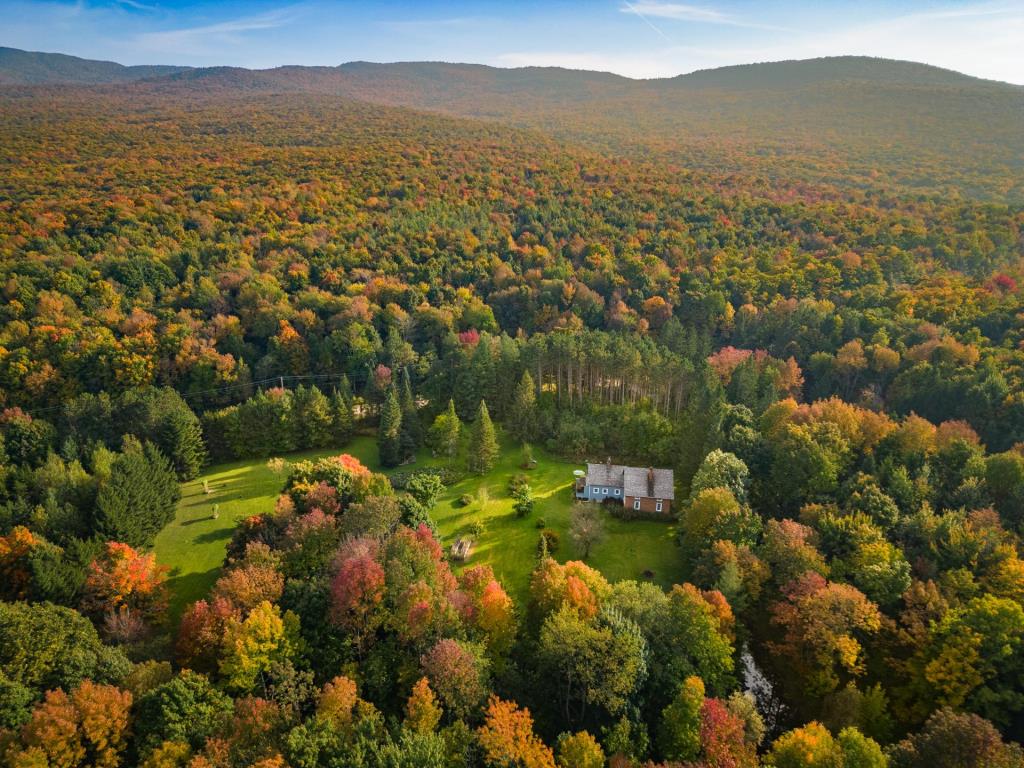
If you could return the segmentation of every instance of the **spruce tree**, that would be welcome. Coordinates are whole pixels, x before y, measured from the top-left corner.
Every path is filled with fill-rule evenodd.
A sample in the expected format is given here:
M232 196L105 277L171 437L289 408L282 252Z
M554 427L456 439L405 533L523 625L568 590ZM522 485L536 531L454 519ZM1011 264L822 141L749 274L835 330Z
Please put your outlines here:
M387 393L381 413L378 436L379 463L384 467L394 467L399 465L403 459L401 439L402 414L395 386L392 384Z
M453 397L459 417L464 420L468 421L473 417L480 399L474 378L474 372L471 366L471 357L464 349L460 349L452 357L452 364Z
M536 398L534 381L528 370L524 370L523 374L517 386L508 412L507 427L510 433L519 441L528 441L535 438L536 428Z
M418 411L410 382L410 377L407 370L403 377L400 405L402 412L402 431L404 444L411 448L408 457L414 456L423 442L423 432Z
M472 384L473 398L472 402L476 403L482 400L495 403L495 368L489 336L481 336L475 347L469 365Z
M332 418L332 435L334 443L338 447L346 445L353 438L354 428L352 409L350 400L345 394L344 390L340 389L332 395L330 406Z
M467 465L469 470L478 474L484 474L494 467L498 457L499 448L493 424L485 401L481 399L476 419L471 428L468 448Z
M327 447L333 442L333 416L329 399L316 387L299 386L293 393L293 407L290 413L291 424L296 446L302 448Z
M343 374L340 382L336 390L346 400L351 404L353 397L353 390L349 379L347 375Z
M147 443L144 447L132 439L112 464L109 477L101 484L97 493L94 525L95 531L105 538L129 544L134 547L150 546L157 535L173 518L180 491L177 477L171 464L152 443Z
M156 438L160 447L171 460L179 477L186 480L195 478L206 461L207 456L200 422L193 412L187 408L177 409L168 412L162 424L158 428Z

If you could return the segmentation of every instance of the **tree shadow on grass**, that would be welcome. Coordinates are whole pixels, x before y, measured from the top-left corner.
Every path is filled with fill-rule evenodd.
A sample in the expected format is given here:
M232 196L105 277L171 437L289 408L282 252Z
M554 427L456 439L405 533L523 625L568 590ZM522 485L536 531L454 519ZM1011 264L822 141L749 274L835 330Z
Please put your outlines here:
M283 478L276 489L272 484L267 484L256 482L234 484L217 490L210 494L204 494L183 501L181 505L184 509L190 508L235 502L245 502L258 497L271 496L283 489L285 482Z
M234 526L230 526L203 533L195 537L194 543L198 544L209 543L229 539L232 535L234 531Z
M168 611L172 624L176 625L187 605L207 596L221 572L221 568L217 567L204 572L181 574L179 569L175 569L166 583L171 595Z

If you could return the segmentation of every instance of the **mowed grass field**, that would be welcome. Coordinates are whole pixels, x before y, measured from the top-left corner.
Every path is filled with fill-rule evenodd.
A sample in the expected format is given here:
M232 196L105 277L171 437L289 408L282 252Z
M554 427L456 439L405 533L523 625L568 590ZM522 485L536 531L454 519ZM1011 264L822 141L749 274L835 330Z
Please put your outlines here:
M581 467L534 450L537 467L525 472L519 468L521 449L503 441L501 458L493 470L484 476L469 475L446 489L432 512L446 548L459 536L470 536L477 520L485 526L466 564L456 564L456 569L488 563L519 605L525 604L530 574L535 564L540 521L561 536L561 546L553 555L560 561L579 558L568 536L572 502L573 470ZM265 459L234 462L210 467L197 479L184 484L176 518L157 538L155 548L158 561L170 568L171 614L176 619L188 604L206 596L220 573L227 545L238 522L249 515L271 513L285 478L269 470ZM643 578L644 571L653 572L653 581L666 587L681 579L679 551L674 542L675 526L664 522L619 520L605 513L605 539L593 548L587 562L612 581ZM349 452L378 472L376 441L361 435L344 448L307 451L285 456L291 461ZM516 518L508 488L509 479L520 472L527 476L536 499L534 514L527 518ZM424 453L415 464L403 467L404 471L444 464ZM467 493L473 500L466 506L459 501ZM212 518L214 504L220 505L218 519ZM464 467L463 456L454 461Z

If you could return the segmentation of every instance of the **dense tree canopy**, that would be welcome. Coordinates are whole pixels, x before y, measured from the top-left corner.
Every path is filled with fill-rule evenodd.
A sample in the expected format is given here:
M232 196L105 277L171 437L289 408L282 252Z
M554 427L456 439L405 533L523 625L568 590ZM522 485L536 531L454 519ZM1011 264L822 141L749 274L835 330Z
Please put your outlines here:
M902 188L882 152L861 185L787 174L785 164L726 146L736 173L689 168L658 140L626 152L599 152L532 132L304 94L184 90L143 86L128 97L107 89L0 89L0 441L0 764L11 765L470 767L691 764L702 768L1022 765L1024 640L1024 316L1021 206ZM662 588L648 572L617 582L543 542L523 598L488 565L452 562L430 516L446 485L493 472L503 447L528 441L562 457L674 468L676 522L612 521L661 527L678 541L685 582ZM277 503L238 523L210 593L185 608L179 623L163 621L167 576L148 550L179 504L180 486L209 460L268 459L282 480ZM609 513L595 505L575 514L571 538L585 561ZM356 433L376 436L385 476L340 451ZM517 514L534 510L529 486L514 478ZM427 451L442 459L434 470L397 468ZM329 458L297 461L290 451L331 448Z

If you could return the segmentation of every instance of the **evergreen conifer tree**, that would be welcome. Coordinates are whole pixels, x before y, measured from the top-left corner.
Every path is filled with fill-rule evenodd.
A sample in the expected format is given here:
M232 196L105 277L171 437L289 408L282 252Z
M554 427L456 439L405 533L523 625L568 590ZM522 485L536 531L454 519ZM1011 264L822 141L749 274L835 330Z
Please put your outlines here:
M475 346L469 364L473 396L472 402L477 403L482 400L495 403L495 366L492 354L492 347L489 336L482 336Z
M474 372L471 365L471 355L463 349L456 352L452 357L452 363L453 397L459 417L467 422L475 416L475 410L480 400L474 379Z
M146 443L144 447L132 439L112 464L109 477L101 484L97 493L94 528L101 536L137 547L149 546L159 532L172 520L180 494L178 479L170 462L152 443Z
M411 387L409 373L404 371L400 403L402 414L402 438L403 446L407 451L406 458L414 456L423 441L423 432L418 411Z
M171 457L178 476L182 479L192 479L197 476L207 457L201 426L197 417L188 408L171 410L159 426L156 438L167 455Z
M381 413L378 436L379 463L384 467L391 467L398 466L403 458L401 439L402 413L396 389L393 384L388 390Z
M330 407L332 418L332 435L334 444L340 447L346 445L352 438L354 431L354 424L351 401L345 394L344 390L339 388L331 397Z
M518 441L528 441L534 439L536 431L536 398L534 381L529 372L524 370L523 374L516 388L511 405L508 410L507 429Z
M295 391L293 397L293 407L290 413L296 447L304 448L327 447L333 442L333 415L329 399L315 386L300 386Z
M476 419L471 428L468 448L467 465L469 470L478 474L483 474L492 469L498 457L499 449L494 427L485 401L481 399Z
M343 374L340 382L336 390L340 394L350 403L353 401L353 392L350 380L346 374Z

